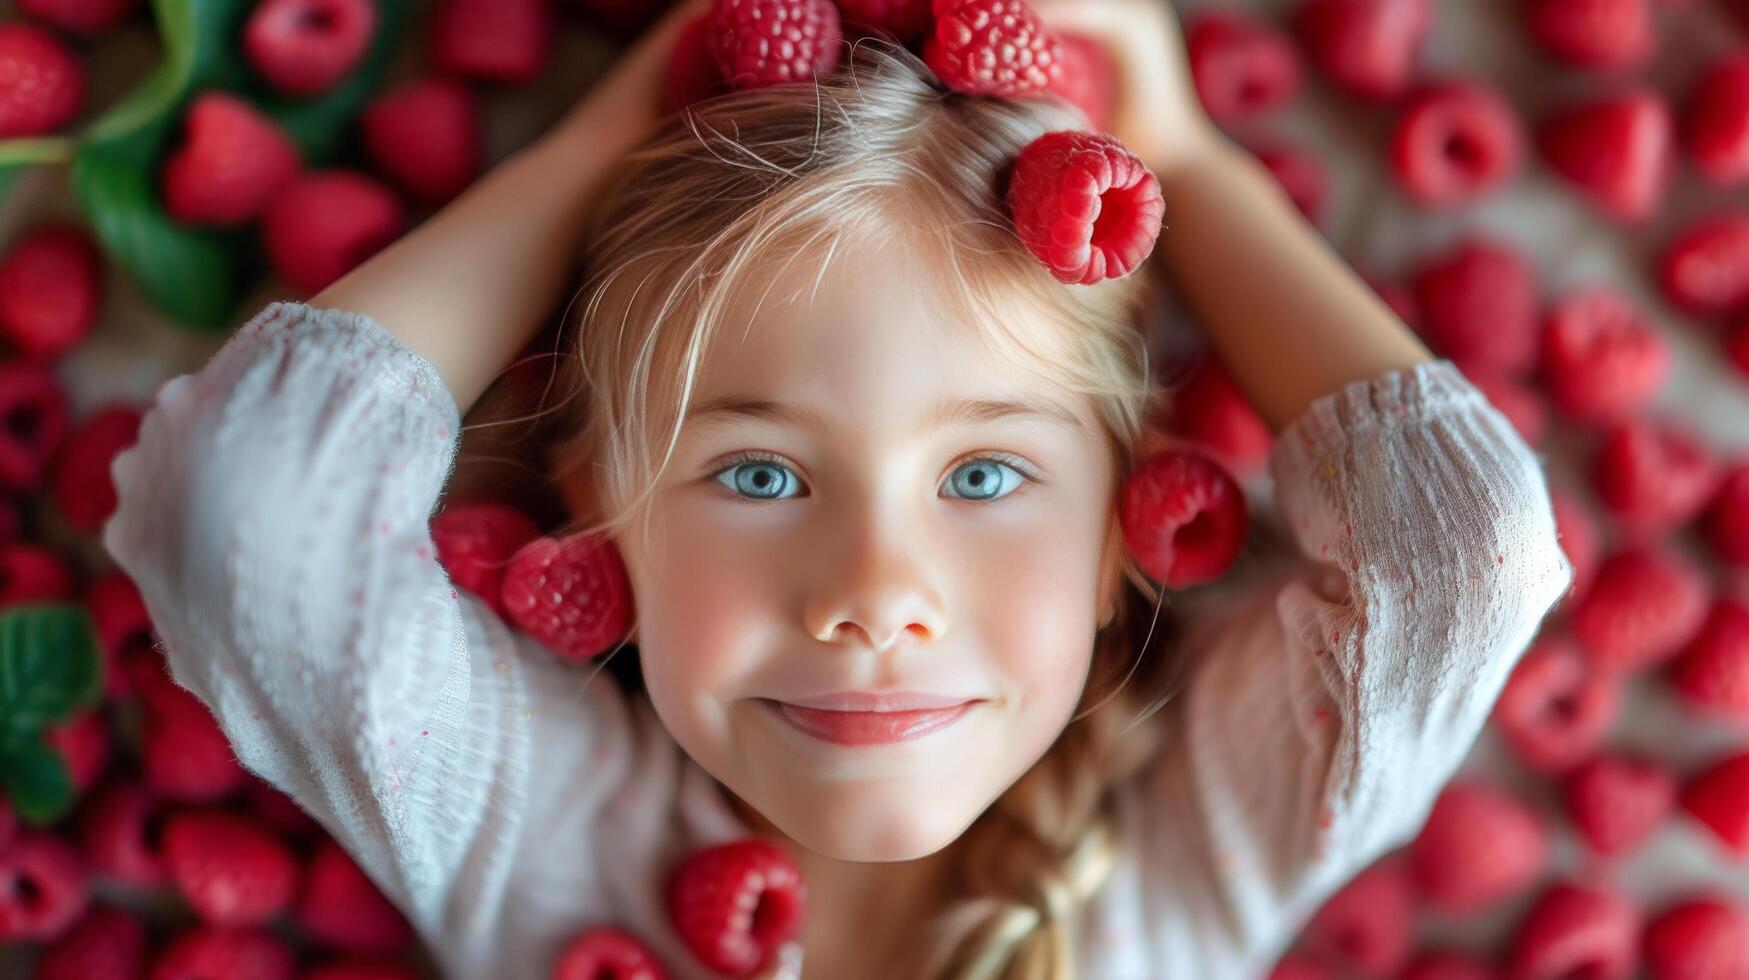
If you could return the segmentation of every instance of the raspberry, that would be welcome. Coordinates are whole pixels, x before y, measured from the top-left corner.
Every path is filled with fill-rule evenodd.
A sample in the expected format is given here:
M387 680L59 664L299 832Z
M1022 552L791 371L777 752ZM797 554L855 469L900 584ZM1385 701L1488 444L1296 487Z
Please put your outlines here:
M1749 565L1749 461L1734 466L1722 477L1719 489L1707 512L1704 530L1706 540L1713 553L1725 562L1740 566Z
M1391 170L1408 199L1423 207L1443 209L1475 201L1503 185L1517 173L1522 163L1524 135L1515 109L1494 87L1480 81L1464 79L1447 81L1422 87L1407 103L1393 131L1390 152Z
M83 858L74 847L54 834L30 828L19 828L6 848L0 850L0 939L9 942L50 940L62 934L85 912L89 902L88 874Z
M727 91L728 87L710 52L711 20L708 12L692 18L681 30L666 64L664 78L664 110L671 113L679 111L688 105Z
M1060 75L1054 76L1048 89L1081 110L1095 130L1106 131L1111 128L1114 113L1120 97L1121 78L1118 70L1101 42L1085 35L1065 31L1058 32L1064 69Z
M1634 850L1653 833L1674 807L1677 788L1676 777L1665 767L1649 759L1618 753L1604 753L1579 766L1564 779L1561 789L1565 812L1583 837L1599 855L1616 856Z
M1419 953L1407 968L1398 976L1397 980L1495 980L1497 973L1493 968L1484 962L1468 955L1442 950L1432 950Z
M62 601L72 598L75 592L73 572L60 553L44 546L21 542L0 545L0 610L24 604Z
M1059 130L1037 137L1020 152L1009 173L1005 197L1018 239L1063 283L1090 285L1129 274L1153 252L1165 210L1159 183L1143 162L1109 134Z
M1608 891L1563 882L1552 885L1542 894L1518 928L1510 947L1507 975L1514 980L1548 980L1580 976L1596 980L1626 980L1637 964L1638 914L1625 898Z
M1730 366L1734 368L1745 383L1749 383L1749 319L1733 324L1728 330L1724 342L1725 353Z
M376 963L344 961L307 970L299 974L300 980L421 980L409 968L391 963ZM665 980L662 974L651 974L651 980Z
M348 854L333 839L323 839L310 860L305 877L306 883L294 913L305 934L318 942L343 951L363 953L390 953L406 948L412 937L410 927L398 909L388 901Z
M476 99L469 89L453 79L430 77L403 84L372 99L359 118L365 146L378 168L418 201L433 205L445 203L467 186L479 173L482 156L481 133Z
M1341 90L1358 99L1377 102L1391 102L1408 92L1422 44L1433 22L1434 12L1431 0L1306 0L1295 10L1294 23L1309 60Z
M345 170L327 170L306 174L271 202L262 215L263 240L274 269L285 282L305 294L316 294L398 237L403 229L404 217L401 203L385 185L363 174Z
M1327 949L1343 963L1370 977L1390 974L1402 966L1410 954L1414 931L1414 886L1401 861L1389 857L1360 872L1323 904L1306 926L1306 938L1319 948Z
M778 846L762 838L745 838L698 850L673 869L664 890L669 917L685 945L712 971L743 977L763 968L802 927L806 913L806 886L793 859Z
M550 0L441 0L431 18L430 59L434 68L469 78L508 85L526 85L540 76L550 59L553 18Z
M514 623L561 658L581 662L605 652L629 632L634 610L629 580L617 548L611 540L596 535L578 534L562 538L538 537L524 544L514 555L505 574L501 593L503 608Z
M378 25L376 7L368 0L264 0L252 11L244 27L243 48L251 67L278 92L300 99L308 99L332 89L362 62Z
M144 409L136 406L118 405L101 409L74 429L56 466L54 488L56 505L70 526L89 532L98 532L117 507L117 499L110 472L114 457L135 443Z
M1684 107L1682 125L1683 144L1699 172L1712 183L1723 186L1735 185L1749 180L1749 55L1740 54L1722 59L1707 70L1691 91Z
M97 978L127 978L140 976L143 970L147 943L145 928L133 915L113 906L97 905L91 907L71 929L41 951L32 974L33 980L93 980Z
M1734 211L1701 219L1687 227L1666 250L1660 262L1658 273L1661 288L1671 302L1686 311L1699 316L1732 315L1749 310L1749 212Z
M1564 109L1545 121L1538 131L1538 147L1550 166L1606 214L1621 221L1636 222L1655 213L1671 180L1674 158L1674 120L1665 98L1648 87L1636 89Z
M284 942L269 933L253 929L220 929L207 926L198 926L179 932L157 956L148 975L149 980L217 980L221 978L246 978L250 980L293 980L295 963L293 952Z
M856 27L862 33L886 33L902 45L910 45L920 40L933 23L934 17L931 0L836 0L845 28Z
M513 507L489 501L456 501L447 503L431 524L431 531L438 559L455 583L484 599L501 616L506 615L502 600L502 588L505 572L517 550L540 535L539 527L529 518Z
M57 377L44 365L13 361L0 363L0 440L0 489L14 491L34 491L40 486L49 461L62 445L69 427L67 395Z
M1492 717L1501 736L1523 766L1534 771L1552 774L1565 771L1590 755L1602 742L1620 711L1620 683L1608 672L1592 670L1578 649L1563 635L1540 636L1519 661L1495 705Z
M745 89L808 81L835 69L842 55L842 30L837 7L828 0L712 0L709 49L721 74L734 89Z
M1626 70L1642 65L1652 55L1655 45L1655 33L1650 0L1532 0L1526 11L1527 26L1532 36L1555 58L1575 67L1603 70Z
M1702 629L1672 664L1670 676L1672 685L1688 706L1705 716L1749 722L1749 605L1729 596L1721 598L1714 604Z
M1302 75L1296 51L1290 42L1276 27L1248 14L1227 10L1205 8L1194 14L1186 25L1186 42L1189 66L1199 98L1211 119L1222 124L1264 115L1293 101L1302 86Z
M1447 786L1437 799L1422 830L1409 846L1410 867L1418 888L1432 906L1454 916L1467 916L1521 891L1539 875L1548 851L1547 835L1534 810L1502 789L1461 777Z
M79 814L79 840L92 869L100 877L143 890L155 888L168 881L168 870L164 862L161 830L164 815L158 797L142 783L132 779L109 781L84 803Z
M21 13L72 34L89 35L101 33L115 27L143 5L141 0L19 0L13 5Z
M927 64L945 86L962 93L1012 99L1032 96L1063 84L1066 67L1061 43L1023 0L937 0L935 24L924 40L922 55Z
M1211 458L1194 450L1166 449L1144 460L1126 479L1120 506L1120 523L1129 552L1144 573L1167 588L1181 589L1219 579L1231 566L1243 548L1249 530L1249 513L1245 495L1233 476Z
M1570 419L1587 424L1612 424L1627 420L1650 404L1669 375L1672 359L1668 345L1636 306L1611 287L1597 286L1578 289L1555 302L1544 318L1540 341L1539 371L1551 402Z
M296 180L302 166L297 148L273 120L242 99L223 91L206 92L194 100L184 117L184 141L166 160L160 181L166 210L175 221L195 227L236 227L254 220L270 202Z
M1678 901L1661 912L1647 925L1642 938L1643 953L1651 980L1734 980L1749 975L1749 918L1741 907L1722 893L1701 893Z
M1334 980L1335 974L1317 962L1297 953L1290 952L1277 963L1268 976L1267 980Z
M1720 465L1700 436L1674 417L1642 416L1610 427L1593 461L1591 475L1597 496L1626 538L1640 539L1673 531L1694 521L1713 497L1722 475Z
M206 923L222 927L262 925L290 907L299 890L300 870L295 858L274 835L254 819L219 810L190 810L173 813L166 819L163 832L163 847L166 863L182 894Z
M1533 446L1541 443L1547 430L1547 411L1539 394L1528 384L1513 374L1487 365L1460 365L1460 371L1508 421L1524 441Z
M87 86L85 69L78 57L50 32L29 23L15 22L0 25L0 139L51 133L73 121L83 107Z
M0 331L21 355L39 360L52 360L75 348L91 331L103 302L102 257L96 245L81 227L57 224L34 229L12 246L0 263Z
M94 786L108 764L111 753L109 725L103 712L96 708L89 708L45 730L43 734L44 740L62 759L68 770L75 792L82 794Z
M1205 352L1188 379L1172 391L1171 431L1204 449L1233 474L1257 473L1263 469L1273 445L1273 434L1256 410L1234 383L1221 361L1211 352Z
M570 940L565 947L552 973L552 980L594 980L601 977L648 977L654 980L665 980L667 975L658 957L634 935L624 930L609 926L590 928Z
M320 824L287 795L258 777L252 775L243 789L252 811L266 823L283 835L294 838L312 836L321 830Z
M1308 221L1316 225L1322 221L1328 179L1324 166L1318 157L1309 151L1279 141L1251 148L1251 152L1265 166Z
M98 637L103 654L106 693L113 697L126 696L131 690L128 671L123 667L126 660L149 653L154 643L151 620L136 586L123 570L113 569L99 575L87 589L84 603Z
M1591 588L1581 597L1573 613L1573 629L1584 650L1598 668L1634 672L1672 657L1693 638L1702 625L1709 605L1706 581L1697 567L1680 553L1660 546L1640 545L1617 550L1603 559Z
M1687 813L1716 836L1718 843L1736 858L1749 857L1749 753L1739 753L1721 759L1692 777L1680 791L1679 802Z
M1448 251L1424 263L1413 275L1412 287L1421 316L1420 333L1442 356L1471 365L1483 364L1511 371L1531 370L1536 356L1538 291L1532 267L1506 243L1475 235L1455 243Z
M140 693L144 708L143 763L148 784L157 792L173 800L194 803L215 801L237 791L248 778L214 716L196 696L161 672L139 668L132 678Z

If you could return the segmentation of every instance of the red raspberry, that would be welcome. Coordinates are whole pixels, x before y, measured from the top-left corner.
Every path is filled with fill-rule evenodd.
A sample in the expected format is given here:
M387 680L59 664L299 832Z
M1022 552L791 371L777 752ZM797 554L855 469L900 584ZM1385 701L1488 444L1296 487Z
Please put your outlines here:
M1010 170L1005 196L1017 236L1060 282L1087 285L1128 275L1153 252L1165 210L1159 183L1143 162L1109 134L1057 130L1040 136L1021 151Z
M1358 99L1379 102L1392 102L1406 93L1411 83L1422 43L1433 23L1434 12L1431 0L1305 0L1295 11L1295 25L1309 60L1341 90Z
M1722 561L1739 566L1749 566L1749 460L1732 467L1721 480L1720 487L1708 509L1704 531L1707 542L1714 554Z
M270 202L296 180L302 166L297 148L276 122L239 97L217 90L196 97L184 116L184 142L166 159L161 179L164 208L177 222L196 227L236 227L254 220Z
M1469 955L1441 950L1430 950L1419 953L1407 968L1398 976L1397 980L1496 980L1498 974L1491 966Z
M586 930L568 942L552 973L552 980L596 980L603 977L636 977L640 980L666 980L668 975L655 953L630 932L610 926L602 926Z
M1562 882L1548 887L1522 921L1512 941L1507 972L1508 980L1548 980L1581 976L1595 980L1625 980L1637 965L1638 913L1626 899L1611 892Z
M1412 875L1430 905L1453 916L1467 916L1526 888L1541 872L1548 850L1547 835L1535 811L1506 791L1461 776L1448 785L1437 799L1422 830L1409 847Z
M1642 938L1643 953L1651 980L1736 980L1749 975L1749 918L1738 904L1722 893L1703 893L1678 901L1663 911L1647 925Z
M1723 473L1715 456L1697 433L1673 417L1643 416L1610 427L1592 463L1591 477L1597 496L1626 538L1639 540L1673 531L1694 521L1716 493Z
M1727 186L1749 181L1749 55L1738 54L1720 60L1709 68L1690 92L1683 113L1683 140L1685 148L1703 177L1718 185Z
M1539 394L1525 381L1511 373L1488 365L1460 365L1460 370L1494 408L1501 412L1524 441L1532 446L1541 444L1547 429L1547 410Z
M1674 656L1701 628L1709 605L1707 584L1700 570L1681 553L1659 546L1642 545L1616 550L1602 561L1591 588L1580 599L1573 612L1573 631L1596 667L1610 670L1637 671Z
M1611 287L1595 286L1578 289L1555 302L1544 319L1540 342L1540 374L1552 403L1569 418L1586 424L1609 424L1624 421L1650 405L1670 373L1672 358L1668 345L1636 306Z
M446 503L442 511L431 523L431 531L438 558L455 583L484 599L501 616L506 615L502 600L502 588L505 572L517 550L540 535L539 527L529 518L513 507L489 501L456 501Z
M1286 36L1276 27L1252 15L1232 10L1205 8L1193 15L1185 26L1188 61L1198 95L1210 118L1223 124L1263 115L1286 105L1298 95L1302 85L1302 75L1296 51Z
M1672 665L1670 678L1672 685L1688 706L1705 716L1749 722L1749 605L1727 595L1716 602L1700 632Z
M34 229L12 246L0 263L0 330L16 351L27 357L45 361L55 359L76 347L91 332L103 301L103 260L95 243L81 227L57 224Z
M49 31L28 23L14 22L0 25L0 139L51 133L74 121L83 106L87 86L85 69L80 59Z
M483 153L477 102L472 92L458 81L439 77L428 77L402 85L374 98L362 111L360 122L364 143L377 167L417 200L433 205L445 203L468 185L479 173Z
M1538 289L1532 268L1518 252L1504 243L1476 235L1455 243L1448 251L1424 263L1413 275L1412 287L1421 316L1420 333L1442 356L1471 365L1484 364L1511 371L1531 370L1536 356Z
M441 0L433 13L431 24L430 59L435 69L489 82L520 86L532 82L542 74L550 58L553 17L550 0Z
M84 803L79 816L79 840L92 869L99 876L133 888L152 889L166 883L169 874L163 858L161 833L163 814L158 797L142 783L132 779L109 781Z
M710 969L734 976L746 976L765 967L789 940L800 932L806 917L806 886L793 859L778 846L763 838L744 838L700 850L687 857L670 873L664 890L669 917L687 947Z
M1658 270L1661 287L1670 302L1697 316L1731 315L1749 310L1749 212L1735 211L1703 218L1687 227L1665 251Z
M933 23L934 17L931 0L837 0L837 6L845 28L855 28L862 34L885 32L902 45L909 46L920 40Z
M1211 352L1205 352L1186 381L1172 390L1171 428L1173 432L1204 449L1232 474L1243 475L1260 472L1265 466L1274 441L1273 433L1231 378L1221 361Z
M1608 672L1592 670L1574 644L1564 635L1552 634L1539 637L1517 664L1493 710L1492 717L1502 738L1524 767L1540 773L1558 774L1581 762L1601 744L1620 711L1620 683Z
M664 78L664 110L671 113L679 111L688 105L727 91L728 87L710 51L710 40L713 29L708 11L691 19L681 30L666 64Z
M1004 98L1026 98L1062 85L1066 67L1061 43L1031 8L1021 0L941 0L936 5L936 21L931 31L925 36L922 53L927 65L945 86L966 94Z
M307 970L299 975L299 980L421 980L407 967L392 963L381 963L342 961ZM662 980L659 976L651 980Z
M182 894L206 923L222 927L262 925L289 908L298 891L300 870L295 857L265 826L252 818L217 810L190 810L173 813L166 819L163 832L163 846L166 863Z
M293 980L295 966L294 953L284 942L267 932L254 929L221 929L208 926L195 926L178 934L158 954L147 976L149 980L214 980L234 978L252 980Z
M82 857L74 847L53 833L20 827L7 847L0 849L0 940L11 942L30 942L52 940L64 932L85 912L89 902L88 872Z
M71 929L41 951L32 974L33 980L96 980L100 978L131 978L140 976L144 968L147 940L145 928L137 918L122 909L106 905L93 905Z
M1368 976L1388 975L1403 966L1410 953L1414 934L1414 886L1402 862L1392 856L1360 872L1324 903L1306 926L1306 938L1318 948L1327 950L1345 965Z
M76 591L73 571L60 553L47 547L23 542L0 543L0 610L24 604L70 600Z
M39 488L49 461L60 448L69 429L67 396L57 377L44 365L13 361L0 364L0 425L0 489L14 491L33 491Z
M1538 130L1538 147L1550 166L1606 214L1621 221L1635 222L1655 214L1671 179L1674 160L1674 121L1666 100L1653 89L1639 88L1565 109L1546 120Z
M1527 25L1532 36L1554 57L1574 67L1604 70L1626 70L1642 65L1655 49L1655 32L1650 0L1533 0L1526 9Z
M200 700L161 671L137 669L132 676L144 706L143 760L146 779L155 791L175 801L195 803L210 802L227 796L242 787L248 778L216 719Z
M135 443L144 408L128 405L116 405L99 410L74 429L56 466L54 489L56 505L70 526L89 532L98 532L118 505L110 471L114 457Z
M1309 151L1280 141L1276 141L1251 148L1256 158L1265 166L1308 221L1316 225L1322 221L1328 180L1324 165L1318 157Z
M113 569L99 575L87 589L84 603L98 637L103 654L106 693L113 697L126 696L131 690L128 671L122 666L127 659L152 653L154 641L151 621L137 588L124 571Z
M580 662L606 652L628 633L633 617L633 597L624 564L613 541L596 535L576 534L561 539L543 536L525 543L512 558L504 578L501 595L505 612L517 626L562 658Z
M1724 757L1691 778L1682 789L1679 796L1680 805L1689 815L1716 835L1718 843L1736 858L1749 858L1749 752Z
M1655 832L1674 807L1678 780L1667 768L1650 759L1625 754L1606 752L1584 763L1563 779L1562 796L1566 813L1585 840L1599 855L1618 856L1634 850Z
M263 239L275 270L286 283L306 294L314 295L397 238L404 228L403 207L390 189L373 178L348 170L325 170L306 174L270 203L262 217Z
M307 866L306 883L295 911L296 918L304 933L319 943L347 952L366 953L391 953L405 948L412 939L411 929L400 911L383 896L375 884L358 866L347 852L331 839L323 839Z
M722 76L733 88L744 89L808 81L834 70L842 56L842 32L838 9L828 0L713 0L711 14L713 31L709 37L710 51Z
M263 0L250 14L243 32L243 50L253 68L278 92L300 99L308 99L332 89L361 63L379 23L375 6L370 0Z
M1277 963L1268 976L1267 980L1335 980L1335 974L1321 964L1298 953L1290 952Z
M1107 131L1112 127L1114 114L1120 97L1121 80L1118 69L1100 41L1085 35L1063 31L1058 33L1064 69L1060 75L1054 76L1048 90L1081 110L1094 130Z
M320 824L287 795L258 777L252 775L243 789L252 811L266 823L284 836L295 838L313 836L322 830Z
M1181 589L1212 581L1226 573L1241 552L1249 531L1249 512L1244 492L1232 475L1211 458L1196 450L1166 449L1147 458L1127 477L1120 506L1120 523L1129 552L1143 572L1168 589Z
M108 764L111 753L109 725L101 708L89 708L44 730L43 735L45 742L60 755L69 772L75 793L82 794L94 786Z
M101 33L117 26L143 5L141 0L19 0L13 5L21 13L72 34L89 35Z
M1475 201L1500 187L1517 173L1522 163L1524 136L1514 107L1492 86L1477 80L1451 80L1422 87L1410 100L1398 120L1391 139L1390 161L1393 174L1409 200L1428 208L1443 209Z
M1749 384L1749 319L1735 324L1728 329L1724 342L1725 353L1729 363L1738 373L1745 382Z

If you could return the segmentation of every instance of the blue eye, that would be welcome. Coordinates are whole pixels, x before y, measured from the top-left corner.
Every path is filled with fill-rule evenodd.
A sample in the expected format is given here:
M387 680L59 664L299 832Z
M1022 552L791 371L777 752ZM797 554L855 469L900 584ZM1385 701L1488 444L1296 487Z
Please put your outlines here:
M756 500L785 499L777 495L786 484L799 484L794 475L786 466L764 458L753 458L728 466L716 475L717 481L743 495Z
M997 459L983 458L970 461L955 470L948 482L963 499L982 500L995 500L1010 493L1028 478L1012 466ZM1004 471L1013 478L1005 478Z
M749 499L763 501L786 499L785 489L800 487L800 481L789 467L773 458L745 455L727 465L712 477L718 483ZM947 480L951 498L985 501L1000 499L1008 495L1031 478L1003 459L992 457L980 457L957 467Z

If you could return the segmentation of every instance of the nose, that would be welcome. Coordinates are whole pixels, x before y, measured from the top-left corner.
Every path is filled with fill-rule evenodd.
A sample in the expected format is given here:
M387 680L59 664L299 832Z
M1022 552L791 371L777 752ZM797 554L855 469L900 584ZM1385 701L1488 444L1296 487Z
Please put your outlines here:
M939 591L934 587L926 554L914 543L920 536L913 528L876 526L874 521L865 521L831 561L830 570L821 574L806 604L805 627L813 637L825 643L859 642L883 652L910 636L921 642L937 639L946 631L947 622Z

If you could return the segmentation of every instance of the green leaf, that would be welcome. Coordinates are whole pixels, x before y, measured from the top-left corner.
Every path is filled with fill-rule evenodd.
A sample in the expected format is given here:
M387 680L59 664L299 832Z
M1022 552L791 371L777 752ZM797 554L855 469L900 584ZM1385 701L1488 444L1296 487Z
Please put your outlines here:
M85 610L74 604L37 604L13 608L0 615L0 751L24 742L98 699L100 693L102 662L95 630Z
M63 759L40 738L36 737L18 745L0 759L0 771L4 772L4 789L8 800L20 818L33 825L44 826L57 820L70 809L75 800L75 792L70 773Z
M24 170L34 166L67 162L73 154L74 143L71 139L63 137L34 137L0 141L0 201L4 201L14 181Z

